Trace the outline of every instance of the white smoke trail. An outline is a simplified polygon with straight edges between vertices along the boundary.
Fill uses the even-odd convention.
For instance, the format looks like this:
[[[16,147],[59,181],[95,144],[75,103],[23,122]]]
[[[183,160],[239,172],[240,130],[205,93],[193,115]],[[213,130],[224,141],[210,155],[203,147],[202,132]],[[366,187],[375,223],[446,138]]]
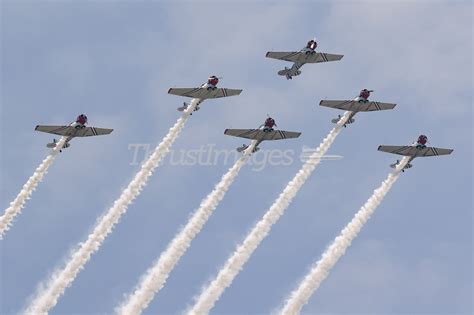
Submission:
[[[256,144],[256,141],[252,141],[252,143],[242,156],[228,171],[221,179],[214,189],[201,203],[199,209],[195,212],[186,225],[175,237],[170,243],[167,248],[160,256],[156,262],[146,273],[135,290],[120,307],[116,309],[117,313],[122,315],[135,314],[133,315],[141,314],[151,301],[156,293],[162,289],[170,273],[190,245],[192,241],[202,228],[219,203],[245,163]]]
[[[168,133],[143,165],[140,170],[108,211],[97,222],[94,229],[88,236],[87,240],[79,244],[78,250],[73,251],[64,268],[55,270],[47,283],[45,289],[39,289],[34,299],[23,313],[36,315],[43,314],[47,314],[50,309],[56,305],[59,298],[76,277],[79,272],[84,266],[90,258],[93,253],[97,251],[114,226],[126,211],[130,203],[138,196],[156,167],[169,150],[172,144],[178,136],[189,116],[197,105],[197,100],[193,99],[189,107],[177,121],[173,127],[169,129]]]
[[[299,314],[302,308],[308,301],[310,297],[328,275],[333,267],[351,244],[362,228],[398,178],[402,169],[404,168],[410,157],[404,157],[400,162],[396,169],[388,175],[387,179],[383,181],[380,187],[375,190],[373,194],[354,216],[352,220],[346,226],[322,255],[321,259],[314,264],[310,271],[301,282],[297,289],[293,291],[280,313],[286,315],[290,315]]]
[[[269,232],[271,228],[277,221],[284,212],[287,207],[321,160],[321,158],[327,151],[341,130],[348,118],[351,112],[346,112],[340,119],[336,126],[334,127],[312,155],[286,187],[263,217],[254,227],[247,236],[241,245],[237,247],[234,252],[221,269],[215,279],[203,290],[192,308],[188,310],[188,314],[195,315],[207,314],[222,294],[226,288],[230,286],[232,282],[244,265],[261,242]]]
[[[0,239],[3,239],[3,237],[6,232],[10,227],[14,218],[20,213],[25,204],[27,199],[29,199],[31,195],[43,177],[47,172],[48,169],[52,164],[55,158],[64,145],[66,141],[67,137],[62,137],[57,143],[55,147],[49,154],[42,162],[39,167],[35,170],[34,174],[30,177],[20,192],[15,199],[11,202],[9,207],[5,211],[4,215],[0,216]]]

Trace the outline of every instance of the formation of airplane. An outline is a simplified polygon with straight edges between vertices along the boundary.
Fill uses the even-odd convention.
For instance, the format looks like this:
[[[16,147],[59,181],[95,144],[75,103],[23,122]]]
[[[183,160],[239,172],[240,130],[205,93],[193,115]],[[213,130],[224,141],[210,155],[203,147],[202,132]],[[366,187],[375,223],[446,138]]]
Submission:
[[[417,140],[410,145],[406,146],[388,145],[380,145],[378,148],[379,151],[405,156],[409,156],[410,158],[408,162],[402,171],[404,172],[405,170],[410,168],[413,166],[410,162],[417,157],[439,156],[442,155],[450,155],[453,151],[453,149],[447,149],[443,148],[431,147],[425,146],[429,139],[424,135],[420,135]],[[396,162],[390,165],[392,168],[396,168],[400,162],[398,159]]]
[[[109,134],[114,130],[112,129],[91,127],[86,127],[87,121],[87,116],[83,114],[80,114],[75,121],[68,125],[37,125],[34,130],[48,133],[67,137],[66,142],[60,151],[61,153],[63,148],[68,148],[70,145],[69,141],[76,137],[83,137],[96,136]],[[54,141],[45,145],[49,148],[55,148],[57,144],[56,138],[52,140]]]
[[[317,44],[316,40],[311,39],[304,48],[299,51],[287,52],[267,52],[266,57],[293,62],[293,66],[277,73],[289,79],[302,73],[300,69],[305,63],[315,63],[340,60],[344,55],[331,54],[320,52],[316,52]],[[326,107],[349,111],[350,115],[344,125],[355,123],[354,116],[359,112],[365,112],[395,109],[396,103],[387,103],[368,100],[373,90],[363,89],[356,98],[349,100],[321,100],[319,105]],[[274,118],[268,117],[263,124],[256,129],[226,129],[224,134],[258,141],[252,152],[258,152],[260,142],[268,140],[276,140],[298,138],[302,133],[275,129],[276,125]],[[67,137],[63,148],[69,148],[70,140],[76,137],[84,137],[110,134],[114,129],[87,127],[87,116],[80,114],[75,121],[68,125],[37,125],[35,130]],[[198,103],[194,111],[200,110],[199,105],[206,99],[220,98],[239,95],[243,89],[218,88],[219,77],[211,75],[206,82],[195,88],[170,88],[167,93],[197,99]],[[420,135],[412,145],[406,146],[380,145],[377,150],[411,157],[404,170],[412,167],[411,161],[417,157],[445,155],[451,154],[454,150],[426,146],[427,140],[426,135]],[[185,101],[182,106],[177,108],[178,111],[184,111],[190,106]],[[55,148],[58,142],[53,138],[53,142],[47,144],[47,148]],[[248,148],[249,144],[244,144],[236,150],[241,153]],[[338,117],[330,120],[336,124],[342,116],[338,114]],[[393,169],[401,162],[397,159],[397,162],[390,165]]]
[[[317,43],[315,39],[311,39],[304,48],[299,51],[281,52],[267,52],[266,57],[275,59],[288,61],[293,63],[292,68],[285,67],[285,69],[278,71],[278,75],[285,76],[289,81],[293,76],[297,76],[301,74],[301,70],[299,70],[304,64],[309,63],[318,63],[332,61],[336,61],[342,59],[343,55],[325,53],[321,52],[316,52]]]
[[[238,95],[243,91],[240,89],[216,88],[219,81],[219,78],[214,75],[209,77],[207,82],[202,84],[200,87],[192,88],[171,88],[167,91],[170,94],[198,99],[198,103],[194,110],[195,111],[200,109],[199,105],[205,100],[208,99],[226,97]],[[178,111],[184,111],[188,108],[189,104],[184,102],[182,107],[177,108]]]
[[[274,119],[270,117],[268,117],[263,124],[256,129],[225,129],[224,134],[232,136],[244,138],[258,141],[253,150],[253,153],[258,151],[259,149],[258,145],[263,141],[270,140],[277,140],[286,139],[297,138],[302,134],[299,132],[295,132],[273,129],[277,126]],[[247,149],[250,145],[244,144],[242,146],[237,148],[237,152],[242,152]]]
[[[397,105],[393,103],[385,103],[373,101],[369,101],[368,99],[372,90],[363,89],[357,97],[352,100],[321,100],[319,105],[322,106],[339,109],[346,111],[350,111],[351,113],[347,121],[344,125],[344,128],[348,124],[355,122],[354,116],[358,112],[376,111],[383,110],[389,110],[394,108]],[[337,123],[342,115],[339,115],[338,118],[331,119],[333,123]]]

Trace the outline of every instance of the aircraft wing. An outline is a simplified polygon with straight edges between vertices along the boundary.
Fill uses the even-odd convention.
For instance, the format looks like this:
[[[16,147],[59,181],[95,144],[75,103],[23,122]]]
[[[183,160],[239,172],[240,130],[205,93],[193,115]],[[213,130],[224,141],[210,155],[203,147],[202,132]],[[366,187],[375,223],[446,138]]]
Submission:
[[[343,58],[343,55],[336,54],[332,54],[320,52],[321,53],[310,54],[306,55],[305,63],[317,63],[324,62],[335,61],[339,60]]]
[[[299,52],[267,52],[266,57],[269,58],[275,59],[288,61],[293,62],[297,62],[301,52],[297,51]]]
[[[35,130],[52,134],[71,137],[81,137],[94,136],[110,134],[114,129],[101,128],[91,127],[86,127],[81,129],[77,129],[71,126],[66,126],[44,125],[37,125]]]
[[[79,129],[78,132],[74,135],[77,137],[81,137],[96,136],[109,134],[114,130],[112,129],[103,128],[89,127],[85,127],[87,128]]]
[[[397,105],[392,103],[384,103],[372,101],[365,103],[352,100],[321,100],[319,105],[332,108],[342,109],[341,110],[357,112],[362,111],[372,111],[387,110],[392,109]]]
[[[378,148],[379,151],[391,153],[405,156],[420,157],[433,156],[444,155],[448,155],[452,153],[454,149],[450,149],[431,147],[427,147],[420,149],[416,148],[416,146],[398,146],[384,145],[380,145]]]
[[[198,87],[199,88],[170,88],[168,91],[169,94],[188,97],[201,99],[218,98],[231,96],[238,95],[242,92],[242,89],[232,89],[224,88],[210,89]]]
[[[281,130],[265,131],[261,129],[226,129],[224,134],[232,136],[262,141],[267,140],[277,140],[294,138],[298,138],[301,134],[300,132],[293,132]]]
[[[49,125],[37,125],[35,128],[36,131],[39,131],[54,134],[64,136],[68,136],[70,131],[69,127],[70,128],[75,129],[69,126]]]

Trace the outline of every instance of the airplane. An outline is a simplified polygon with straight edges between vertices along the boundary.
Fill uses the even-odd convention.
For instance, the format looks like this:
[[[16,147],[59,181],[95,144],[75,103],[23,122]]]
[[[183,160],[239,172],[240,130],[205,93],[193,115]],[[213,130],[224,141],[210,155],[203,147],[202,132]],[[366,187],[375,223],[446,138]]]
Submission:
[[[257,152],[260,148],[258,146],[262,141],[269,140],[277,140],[286,139],[297,138],[302,134],[299,132],[293,132],[280,130],[276,130],[272,128],[277,126],[274,119],[269,116],[262,125],[257,129],[226,129],[224,134],[232,136],[250,139],[257,140],[257,142],[252,152],[253,153]],[[247,149],[250,145],[243,144],[242,146],[237,148],[237,152],[242,152]]]
[[[169,94],[194,98],[198,99],[198,102],[194,110],[195,112],[201,108],[199,106],[204,100],[212,98],[218,98],[231,96],[238,95],[243,91],[241,89],[216,88],[220,78],[213,75],[209,77],[207,82],[196,88],[170,88],[168,91]],[[178,111],[184,111],[188,108],[189,104],[184,102],[182,107],[177,108]]]
[[[454,149],[447,149],[443,148],[431,147],[425,146],[429,139],[424,135],[420,135],[416,141],[412,145],[406,146],[380,145],[378,148],[379,151],[402,155],[405,156],[409,156],[410,158],[408,162],[402,171],[404,172],[405,170],[411,168],[413,165],[409,163],[417,157],[437,156],[442,155],[448,155],[452,153]],[[400,162],[398,159],[397,162],[389,166],[395,169]]]
[[[110,134],[114,129],[99,128],[93,127],[86,127],[87,121],[87,116],[83,114],[80,114],[75,121],[68,125],[63,126],[57,125],[37,125],[34,130],[49,133],[59,135],[67,137],[66,141],[60,151],[62,153],[62,149],[70,147],[70,140],[76,137],[83,137],[103,135]],[[49,148],[55,148],[57,144],[56,138],[52,140],[54,141],[45,145]]]
[[[299,51],[287,52],[267,52],[266,57],[275,59],[288,61],[293,63],[292,68],[285,67],[285,69],[278,71],[278,75],[286,76],[287,80],[291,80],[293,76],[297,76],[301,74],[301,70],[299,70],[304,64],[309,63],[316,63],[332,61],[336,61],[342,59],[344,55],[331,54],[320,52],[316,52],[317,43],[315,39],[311,39],[304,48]]]
[[[372,90],[362,89],[359,96],[352,100],[321,100],[319,105],[322,106],[339,109],[352,112],[344,125],[345,128],[347,124],[355,123],[354,115],[358,112],[375,111],[392,109],[397,105],[392,103],[384,103],[373,101],[369,101],[368,99]],[[338,115],[338,117],[331,120],[333,123],[337,123],[340,119],[342,115]]]

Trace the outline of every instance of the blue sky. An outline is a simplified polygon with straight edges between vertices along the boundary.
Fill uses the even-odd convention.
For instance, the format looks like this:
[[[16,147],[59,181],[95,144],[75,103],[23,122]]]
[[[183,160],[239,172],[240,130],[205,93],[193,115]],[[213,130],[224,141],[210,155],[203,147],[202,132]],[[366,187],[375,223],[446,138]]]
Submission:
[[[320,99],[351,99],[364,87],[376,90],[371,99],[398,103],[394,111],[356,115],[356,123],[343,130],[329,152],[344,156],[340,161],[323,161],[215,308],[214,314],[262,314],[276,308],[385,177],[396,157],[375,151],[379,144],[407,144],[423,132],[434,146],[455,148],[450,157],[416,159],[413,168],[403,174],[351,247],[304,309],[305,314],[404,313],[468,314],[472,312],[472,54],[472,1],[408,2],[243,2],[91,1],[1,1],[1,197],[5,209],[48,151],[44,146],[52,137],[34,132],[34,125],[70,123],[80,112],[88,115],[90,125],[116,129],[110,136],[75,140],[57,159],[1,244],[0,312],[7,315],[21,310],[37,287],[91,229],[97,217],[110,206],[138,169],[128,144],[143,143],[157,144],[180,114],[174,109],[185,100],[165,93],[170,86],[198,86],[212,73],[223,77],[220,86],[245,89],[241,96],[205,102],[201,110],[192,116],[173,148],[177,151],[214,143],[218,149],[234,149],[243,141],[222,135],[225,128],[251,128],[260,125],[268,112],[281,128],[303,132],[298,140],[263,144],[262,149],[292,149],[299,153],[304,145],[316,147],[332,126],[330,120],[340,112],[317,106]],[[166,164],[157,169],[146,188],[51,313],[56,314],[109,314],[130,290],[229,166],[221,164],[213,166],[178,166]],[[147,310],[147,314],[170,314],[182,312],[205,283],[211,279],[246,233],[264,213],[302,164],[298,161],[288,166],[268,167],[258,173],[245,166],[224,199]],[[322,51],[346,55],[340,62],[303,66],[301,75],[290,82],[275,74],[288,63],[264,58],[268,50],[297,50],[315,36]]]

